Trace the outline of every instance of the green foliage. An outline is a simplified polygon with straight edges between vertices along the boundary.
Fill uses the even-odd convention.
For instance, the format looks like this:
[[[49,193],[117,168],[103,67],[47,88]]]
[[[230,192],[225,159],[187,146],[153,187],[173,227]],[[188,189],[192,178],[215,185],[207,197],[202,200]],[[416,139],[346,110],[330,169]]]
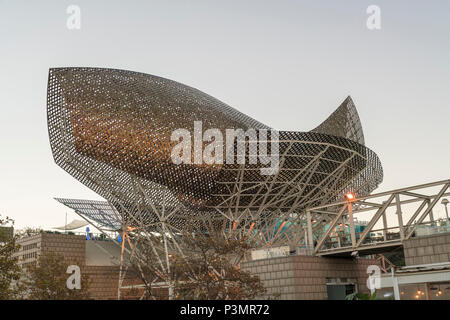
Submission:
[[[16,244],[17,237],[15,236],[10,237],[5,231],[0,234],[0,300],[5,300],[16,299],[19,295],[17,284],[21,275],[21,269],[18,263],[18,259],[13,255],[21,247]],[[8,217],[4,218],[0,217],[0,226],[14,226],[14,221]]]
[[[346,296],[346,300],[380,300],[380,299],[376,297],[377,293],[375,289],[374,292],[372,294],[360,292],[355,292]]]
[[[51,252],[47,252],[40,255],[36,265],[31,265],[23,271],[18,264],[18,257],[13,255],[21,248],[16,241],[22,237],[27,237],[43,232],[39,229],[27,228],[18,232],[11,237],[7,232],[0,232],[0,300],[25,299],[47,300],[88,299],[89,295],[88,291],[90,283],[88,277],[81,274],[81,289],[77,289],[71,290],[67,288],[66,281],[70,275],[66,273],[69,263],[65,261],[63,256]],[[0,226],[14,226],[14,221],[8,217],[4,218],[0,217]]]
[[[44,232],[41,228],[37,228],[27,227],[23,229],[17,231],[17,236],[20,238],[24,237],[28,237],[36,235]]]
[[[27,268],[25,278],[22,283],[25,294],[27,299],[36,300],[78,300],[89,299],[89,288],[90,282],[88,277],[81,272],[81,289],[68,289],[66,283],[67,280],[70,275],[66,273],[69,263],[65,261],[63,256],[52,252],[45,252],[39,256],[38,263]]]

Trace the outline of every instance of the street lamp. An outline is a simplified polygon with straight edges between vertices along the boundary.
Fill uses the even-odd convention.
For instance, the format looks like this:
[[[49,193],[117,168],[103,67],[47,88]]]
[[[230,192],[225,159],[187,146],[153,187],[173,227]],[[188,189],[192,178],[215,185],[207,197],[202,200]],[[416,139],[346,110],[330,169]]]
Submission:
[[[356,235],[354,223],[354,219],[352,209],[352,203],[356,198],[354,193],[350,192],[349,192],[344,196],[347,200],[348,214],[348,219],[349,223],[351,240],[353,249],[355,246],[356,248]]]
[[[449,200],[445,198],[444,199],[443,198],[441,202],[445,207],[446,215],[448,221],[449,217],[448,212],[447,205],[449,202]]]
[[[345,195],[345,196],[348,201],[352,201],[355,200],[355,194],[350,192]]]

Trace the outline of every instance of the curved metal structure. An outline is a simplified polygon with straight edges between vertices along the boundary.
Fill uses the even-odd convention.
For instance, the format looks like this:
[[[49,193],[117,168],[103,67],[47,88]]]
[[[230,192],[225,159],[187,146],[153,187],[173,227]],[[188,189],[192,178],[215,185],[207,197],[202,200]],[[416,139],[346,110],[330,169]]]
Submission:
[[[263,176],[260,172],[261,165],[249,164],[173,164],[170,153],[176,143],[169,139],[175,129],[184,128],[193,133],[194,121],[202,121],[204,130],[215,127],[223,132],[227,129],[266,129],[270,128],[197,89],[163,78],[130,71],[94,68],[56,68],[49,71],[47,104],[49,136],[54,159],[59,166],[107,200],[126,223],[151,228],[163,221],[166,226],[176,231],[182,229],[186,219],[211,217],[215,220],[265,232],[265,239],[293,240],[293,230],[290,234],[286,228],[295,229],[305,208],[326,204],[336,200],[349,190],[360,196],[367,195],[381,183],[383,174],[380,162],[375,153],[364,146],[364,137],[356,108],[349,96],[326,121],[310,132],[279,131],[279,170],[275,175]],[[279,237],[281,228],[285,236]]]

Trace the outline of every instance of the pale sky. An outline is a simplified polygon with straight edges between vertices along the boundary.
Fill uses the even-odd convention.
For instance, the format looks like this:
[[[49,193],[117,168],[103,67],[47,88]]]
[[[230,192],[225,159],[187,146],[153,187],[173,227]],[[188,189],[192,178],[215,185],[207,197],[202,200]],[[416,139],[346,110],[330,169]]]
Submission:
[[[280,130],[309,131],[324,120],[348,95],[352,96],[360,115],[367,145],[379,155],[384,169],[384,181],[376,192],[450,178],[450,1],[311,0],[307,1],[282,0],[126,1],[42,1],[0,0],[0,214],[14,217],[17,227],[31,226],[47,228],[64,224],[66,211],[71,219],[77,217],[52,197],[100,199],[96,194],[58,167],[53,160],[48,139],[46,115],[46,94],[48,69],[52,67],[77,66],[105,67],[131,70],[162,76],[198,88],[267,125]],[[374,4],[381,8],[381,30],[370,30],[366,27],[367,7]],[[66,26],[68,6],[74,4],[81,8],[81,30],[69,30]],[[444,216],[440,204],[435,211],[435,216]]]

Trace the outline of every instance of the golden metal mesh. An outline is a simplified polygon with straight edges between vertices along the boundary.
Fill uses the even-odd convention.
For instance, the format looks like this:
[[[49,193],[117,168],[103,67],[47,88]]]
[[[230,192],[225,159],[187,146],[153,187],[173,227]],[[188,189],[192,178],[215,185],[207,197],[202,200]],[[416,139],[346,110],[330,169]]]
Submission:
[[[261,165],[213,164],[187,164],[175,165],[171,159],[171,151],[176,143],[169,141],[172,131],[183,127],[193,133],[194,121],[202,121],[204,130],[209,128],[228,129],[270,129],[269,127],[247,116],[201,91],[167,79],[130,71],[95,68],[56,68],[49,71],[47,106],[50,142],[56,163],[77,179],[109,201],[124,215],[138,214],[150,223],[158,219],[154,208],[182,208],[170,218],[172,223],[182,227],[184,219],[201,214],[212,214],[232,220],[244,218],[277,221],[284,215],[301,211],[305,208],[330,202],[350,190],[361,196],[370,193],[382,180],[382,167],[376,154],[364,146],[364,137],[354,103],[349,98],[323,123],[311,132],[279,132],[280,169],[274,176],[263,176],[260,172]]]

